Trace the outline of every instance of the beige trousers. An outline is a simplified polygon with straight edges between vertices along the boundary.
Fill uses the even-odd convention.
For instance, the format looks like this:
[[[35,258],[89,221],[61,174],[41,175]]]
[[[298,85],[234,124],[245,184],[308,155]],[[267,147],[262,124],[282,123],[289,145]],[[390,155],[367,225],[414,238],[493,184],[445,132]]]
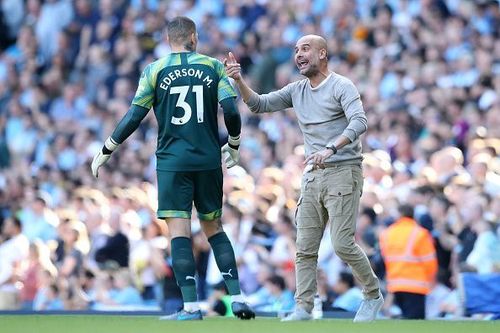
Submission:
[[[355,229],[363,183],[362,168],[358,165],[336,165],[321,169],[312,170],[304,174],[301,187],[301,195],[299,199],[296,214],[297,236],[296,271],[296,289],[295,298],[297,305],[309,312],[312,312],[314,295],[317,291],[317,267],[318,251],[325,227],[329,221],[331,239],[335,253],[351,267],[354,276],[362,285],[365,298],[376,298],[379,294],[379,283],[366,255],[354,240]]]

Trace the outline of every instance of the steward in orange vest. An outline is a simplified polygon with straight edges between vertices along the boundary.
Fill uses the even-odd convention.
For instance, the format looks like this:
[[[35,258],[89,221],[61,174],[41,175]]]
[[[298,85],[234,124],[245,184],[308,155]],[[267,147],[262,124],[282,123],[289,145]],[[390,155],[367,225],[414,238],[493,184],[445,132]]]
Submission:
[[[436,280],[438,266],[435,248],[432,237],[428,230],[420,226],[413,218],[413,207],[408,205],[400,205],[399,210],[401,218],[384,230],[380,237],[380,247],[386,270],[387,291],[393,293],[396,304],[400,307],[405,318],[420,319],[425,319],[425,296],[431,291]]]

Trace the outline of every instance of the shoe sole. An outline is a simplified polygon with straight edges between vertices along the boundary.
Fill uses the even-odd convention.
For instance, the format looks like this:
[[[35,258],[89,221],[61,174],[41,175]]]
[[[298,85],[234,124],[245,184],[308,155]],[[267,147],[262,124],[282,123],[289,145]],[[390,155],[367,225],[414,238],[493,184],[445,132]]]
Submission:
[[[311,318],[302,318],[298,319],[282,319],[281,322],[290,322],[305,321],[310,321],[314,319]]]

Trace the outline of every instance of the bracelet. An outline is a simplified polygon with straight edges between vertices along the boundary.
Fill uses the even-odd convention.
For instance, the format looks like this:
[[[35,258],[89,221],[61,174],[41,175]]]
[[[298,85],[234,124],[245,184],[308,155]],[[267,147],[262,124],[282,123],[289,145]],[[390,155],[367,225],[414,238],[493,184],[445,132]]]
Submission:
[[[337,150],[336,146],[332,144],[332,145],[327,146],[326,148],[332,150],[333,152],[333,154],[337,154]]]

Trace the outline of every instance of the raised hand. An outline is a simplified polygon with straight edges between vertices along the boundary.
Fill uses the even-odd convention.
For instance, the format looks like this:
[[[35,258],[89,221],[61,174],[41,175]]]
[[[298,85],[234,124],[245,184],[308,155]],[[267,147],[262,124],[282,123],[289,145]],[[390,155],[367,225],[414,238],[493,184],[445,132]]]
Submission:
[[[231,78],[235,80],[240,80],[241,78],[241,67],[240,65],[236,60],[232,52],[228,52],[228,58],[224,58],[223,62],[227,75]]]

